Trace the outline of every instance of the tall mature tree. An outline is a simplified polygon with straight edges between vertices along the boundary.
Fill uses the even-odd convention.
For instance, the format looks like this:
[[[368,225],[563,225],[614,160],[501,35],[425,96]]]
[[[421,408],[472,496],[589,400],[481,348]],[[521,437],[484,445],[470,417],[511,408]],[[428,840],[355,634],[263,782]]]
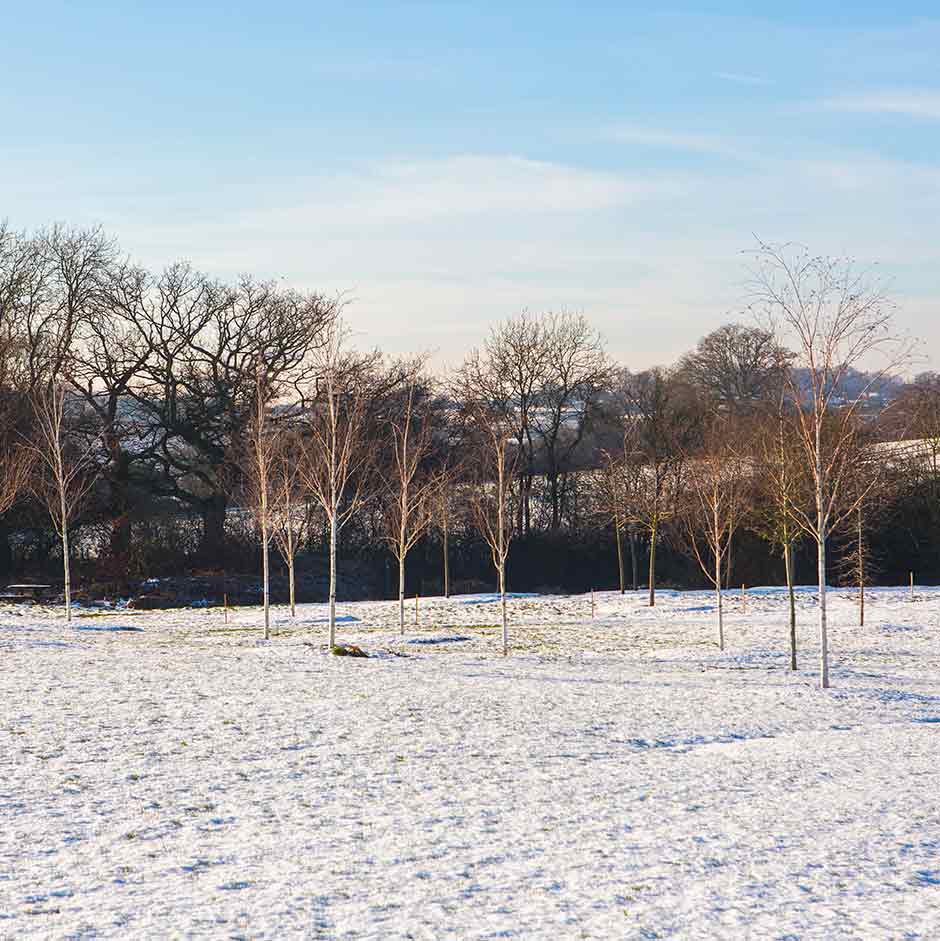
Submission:
[[[128,303],[125,314],[146,337],[151,350],[140,382],[130,387],[137,403],[149,418],[148,451],[162,468],[165,487],[170,494],[197,508],[203,516],[204,530],[201,554],[207,561],[218,562],[223,552],[225,519],[232,482],[238,476],[237,445],[251,414],[256,363],[263,362],[273,400],[313,377],[316,357],[339,313],[341,300],[283,289],[272,282],[257,282],[245,277],[233,286],[213,281],[182,264],[170,266],[156,282],[146,284]]]
[[[152,355],[149,335],[126,312],[140,302],[140,294],[146,287],[149,276],[143,268],[106,258],[96,274],[96,290],[78,324],[68,377],[73,389],[84,401],[86,420],[82,429],[87,442],[99,442],[94,458],[99,474],[101,508],[110,531],[108,553],[113,565],[125,568],[130,564],[133,515],[149,497],[149,489],[154,479],[145,411],[132,400],[132,393]]]
[[[706,393],[720,408],[752,408],[762,402],[776,399],[783,383],[790,355],[780,346],[771,330],[729,322],[700,340],[695,350],[685,355],[679,363],[679,373],[689,382]]]
[[[524,310],[520,315],[510,318],[493,328],[482,348],[471,353],[458,374],[459,398],[466,402],[485,402],[500,413],[502,423],[511,429],[517,444],[519,496],[516,525],[517,532],[524,534],[531,529],[531,498],[535,468],[535,419],[539,396],[543,389],[549,364],[550,350],[543,319]]]
[[[823,689],[830,686],[827,589],[827,542],[832,533],[855,508],[855,502],[841,500],[857,431],[858,414],[868,395],[888,373],[906,361],[911,348],[892,332],[894,308],[880,283],[848,260],[812,255],[806,249],[790,245],[777,246],[761,243],[754,254],[754,308],[779,329],[782,337],[796,352],[795,364],[805,372],[805,387],[798,386],[791,370],[789,380],[792,399],[797,404],[798,428],[806,463],[813,480],[814,514],[799,513],[800,524],[817,545],[818,612],[821,651],[820,680]],[[878,356],[879,367],[868,375],[868,381],[851,396],[845,397],[841,383],[849,370]]]
[[[550,506],[550,529],[556,529],[560,526],[565,509],[570,472],[575,469],[576,457],[592,418],[598,408],[601,395],[609,386],[615,372],[604,351],[601,337],[589,324],[584,316],[568,313],[546,313],[541,319],[542,342],[546,350],[544,373],[536,393],[532,422],[538,462],[544,468]]]

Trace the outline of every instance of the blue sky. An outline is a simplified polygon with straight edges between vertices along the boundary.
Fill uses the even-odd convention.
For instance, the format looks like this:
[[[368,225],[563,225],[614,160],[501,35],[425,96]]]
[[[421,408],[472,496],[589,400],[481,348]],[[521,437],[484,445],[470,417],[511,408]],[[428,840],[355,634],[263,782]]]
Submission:
[[[802,241],[815,251],[876,262],[892,282],[901,325],[940,352],[940,12],[934,3],[793,3],[755,15],[753,4],[506,3],[1,4],[0,215],[19,229],[54,221],[104,225],[133,257],[157,268],[181,257],[218,276],[247,272],[329,292],[350,292],[349,320],[364,342],[396,351],[430,349],[442,364],[457,362],[494,321],[524,308],[583,310],[605,334],[612,353],[633,368],[668,362],[744,306],[745,256],[755,239]]]

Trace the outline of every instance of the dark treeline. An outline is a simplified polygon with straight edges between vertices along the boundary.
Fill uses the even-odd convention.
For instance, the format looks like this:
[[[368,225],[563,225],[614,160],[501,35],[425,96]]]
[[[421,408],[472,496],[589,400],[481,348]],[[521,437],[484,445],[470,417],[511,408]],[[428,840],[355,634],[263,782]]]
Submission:
[[[180,262],[156,274],[130,262],[102,231],[54,227],[31,235],[0,229],[0,577],[40,577],[62,583],[72,561],[79,594],[120,596],[138,592],[142,580],[197,573],[270,575],[273,601],[352,597],[426,594],[508,586],[510,590],[624,588],[684,587],[753,584],[815,581],[822,527],[826,578],[844,584],[940,579],[940,380],[930,373],[907,383],[866,361],[890,326],[879,293],[859,289],[847,265],[761,246],[756,256],[752,312],[706,336],[672,366],[638,371],[612,360],[585,316],[571,313],[520,313],[496,325],[453,375],[434,375],[424,357],[396,358],[350,346],[343,327],[343,300],[244,277],[232,283],[215,280]],[[858,305],[856,322],[830,334],[827,350],[812,331],[800,343],[799,318],[784,283],[806,277]],[[829,513],[820,525],[818,497]]]

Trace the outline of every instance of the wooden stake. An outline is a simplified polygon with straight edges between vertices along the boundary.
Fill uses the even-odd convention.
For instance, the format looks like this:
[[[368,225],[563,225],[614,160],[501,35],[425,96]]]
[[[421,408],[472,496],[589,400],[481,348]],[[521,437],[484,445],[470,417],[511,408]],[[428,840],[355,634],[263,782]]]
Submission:
[[[224,617],[224,623],[228,624],[228,612],[227,593],[223,593]]]
[[[742,584],[742,589],[741,587],[742,594],[742,598],[743,612],[747,612],[747,603],[746,586]]]
[[[418,625],[419,613],[419,596],[420,595],[416,594],[415,599],[415,618],[414,622],[416,626]]]
[[[914,574],[912,571],[910,574],[910,599],[912,603],[914,600]]]

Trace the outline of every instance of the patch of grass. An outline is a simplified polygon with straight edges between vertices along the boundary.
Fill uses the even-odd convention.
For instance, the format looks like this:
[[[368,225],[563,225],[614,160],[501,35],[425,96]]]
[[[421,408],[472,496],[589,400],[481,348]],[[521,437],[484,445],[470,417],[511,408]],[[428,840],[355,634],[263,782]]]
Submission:
[[[335,656],[340,656],[358,658],[368,658],[368,654],[358,646],[350,644],[340,644],[332,646],[330,652]]]

